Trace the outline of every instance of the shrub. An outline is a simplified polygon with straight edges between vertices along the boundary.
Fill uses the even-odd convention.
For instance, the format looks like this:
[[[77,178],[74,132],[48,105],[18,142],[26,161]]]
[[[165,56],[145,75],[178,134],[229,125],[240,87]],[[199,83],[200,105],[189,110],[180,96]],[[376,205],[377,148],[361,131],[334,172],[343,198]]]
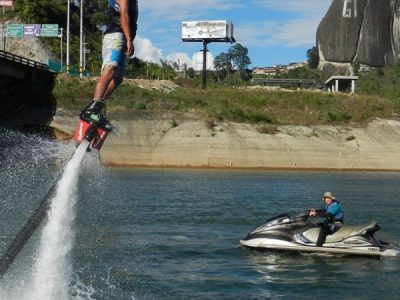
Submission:
[[[278,127],[276,125],[268,124],[261,124],[263,125],[258,125],[256,128],[257,131],[262,134],[269,134],[273,135],[279,132]]]
[[[356,137],[352,135],[352,136],[347,137],[346,140],[347,141],[351,141],[356,139]]]
[[[178,126],[179,125],[175,119],[172,119],[171,124],[172,128],[174,128]]]
[[[351,115],[346,112],[328,112],[328,121],[331,122],[346,122],[351,120],[352,119],[352,115]]]
[[[134,109],[137,110],[146,110],[147,108],[146,104],[145,104],[141,102],[138,102],[134,104]]]
[[[213,130],[211,129],[215,129],[213,128],[217,126],[217,125],[214,119],[209,117],[208,117],[204,119],[204,122],[207,128]]]

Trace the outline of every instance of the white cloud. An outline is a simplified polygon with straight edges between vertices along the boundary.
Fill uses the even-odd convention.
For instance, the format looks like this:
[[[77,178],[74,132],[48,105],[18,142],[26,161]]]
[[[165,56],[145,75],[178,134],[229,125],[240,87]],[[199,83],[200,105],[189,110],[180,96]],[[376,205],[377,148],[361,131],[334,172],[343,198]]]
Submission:
[[[180,70],[183,70],[184,68],[185,63],[187,68],[193,67],[192,66],[192,61],[186,53],[176,52],[177,53],[172,53],[167,56],[167,61],[172,63],[176,62],[178,65]]]
[[[178,52],[171,53],[165,58],[161,49],[154,45],[150,39],[137,36],[134,41],[135,51],[135,56],[144,61],[147,61],[155,63],[160,64],[160,60],[166,60],[173,63],[173,62],[177,62],[182,71],[184,65],[186,64],[188,68],[193,66],[192,59],[186,53]],[[211,58],[213,62],[213,58],[211,57]]]
[[[203,68],[203,52],[201,51],[193,54],[192,63],[193,63],[193,67],[195,71],[201,71]],[[214,57],[212,53],[211,52],[207,52],[207,58],[206,66],[207,70],[214,70]]]
[[[141,60],[153,62],[158,64],[160,63],[160,59],[163,59],[163,54],[161,49],[153,45],[153,44],[149,39],[140,37],[141,36],[137,36],[134,41],[135,51],[135,56],[141,59]]]

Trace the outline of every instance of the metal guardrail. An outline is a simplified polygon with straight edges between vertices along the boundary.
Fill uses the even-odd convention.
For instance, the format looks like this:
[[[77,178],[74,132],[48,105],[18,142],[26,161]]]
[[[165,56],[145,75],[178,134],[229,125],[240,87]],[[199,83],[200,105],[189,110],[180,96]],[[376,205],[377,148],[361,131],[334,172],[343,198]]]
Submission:
[[[251,80],[252,84],[304,84],[309,85],[316,84],[316,80],[310,79],[281,79],[263,78],[254,78]]]
[[[48,66],[45,64],[35,61],[28,59],[24,57],[20,56],[4,51],[1,51],[0,49],[0,58],[3,58],[8,60],[26,65],[34,68],[46,70],[49,70]]]

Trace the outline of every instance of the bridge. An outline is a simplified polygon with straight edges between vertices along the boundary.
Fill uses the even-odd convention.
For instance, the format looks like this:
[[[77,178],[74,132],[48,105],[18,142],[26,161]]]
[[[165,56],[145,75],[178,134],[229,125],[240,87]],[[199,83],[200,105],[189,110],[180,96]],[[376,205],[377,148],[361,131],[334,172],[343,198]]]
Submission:
[[[53,91],[54,81],[56,73],[50,71],[47,65],[4,51],[0,51],[0,125],[8,127],[46,127],[49,123],[54,115],[56,107],[55,99],[52,93]]]

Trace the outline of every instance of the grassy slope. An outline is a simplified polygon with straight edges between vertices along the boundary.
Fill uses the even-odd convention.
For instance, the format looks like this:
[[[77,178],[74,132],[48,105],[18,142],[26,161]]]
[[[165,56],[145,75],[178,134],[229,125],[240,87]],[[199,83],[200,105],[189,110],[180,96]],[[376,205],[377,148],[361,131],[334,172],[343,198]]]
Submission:
[[[375,69],[367,73],[363,73],[359,74],[360,79],[358,82],[358,92],[362,94],[377,95],[381,97],[389,99],[399,106],[400,98],[400,65],[397,66],[382,68]]]
[[[377,117],[390,118],[396,113],[400,113],[400,90],[396,82],[400,82],[400,66],[371,71],[365,75],[361,75],[358,84],[358,95],[333,94],[308,91],[268,91],[260,89],[253,89],[226,87],[211,87],[204,91],[198,88],[180,88],[169,94],[142,89],[128,84],[123,84],[110,99],[109,112],[119,116],[129,116],[131,112],[147,110],[156,113],[167,111],[196,113],[199,117],[217,120],[256,123],[311,125],[322,124],[345,124],[351,122],[362,123]],[[54,92],[60,107],[79,111],[90,98],[94,85],[93,81],[82,80],[70,78],[59,78],[60,84],[56,84]]]

